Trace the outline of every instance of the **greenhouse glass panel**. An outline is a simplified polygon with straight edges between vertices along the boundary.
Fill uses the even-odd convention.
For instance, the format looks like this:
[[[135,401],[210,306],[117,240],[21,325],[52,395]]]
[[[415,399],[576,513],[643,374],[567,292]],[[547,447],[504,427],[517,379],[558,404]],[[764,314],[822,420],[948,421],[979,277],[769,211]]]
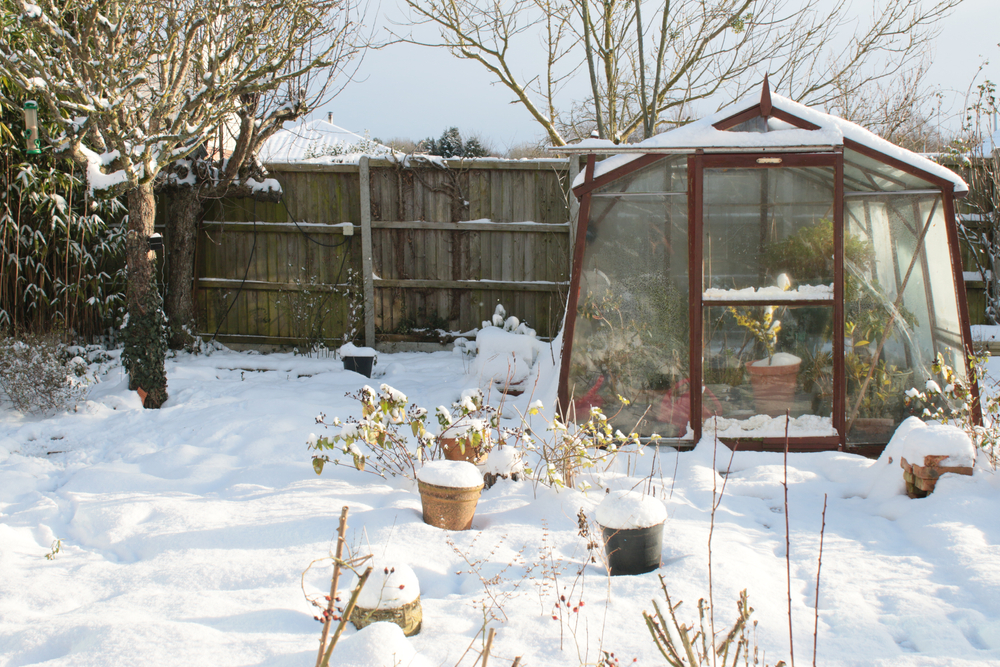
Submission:
[[[626,193],[659,193],[668,192],[687,193],[687,158],[683,156],[670,156],[613,181],[603,187],[596,189],[594,195]]]
[[[570,362],[569,393],[578,419],[585,417],[591,407],[600,407],[616,427],[625,433],[635,431],[644,436],[683,437],[689,432],[689,352],[687,195],[683,193],[668,195],[648,195],[596,196],[592,199],[581,278],[574,341]],[[618,395],[630,402],[623,406]]]
[[[799,293],[798,298],[815,298],[819,293],[831,300],[834,275],[833,246],[834,172],[832,167],[753,169],[705,169],[704,174],[704,290],[713,290],[716,298],[722,290],[744,299],[752,289],[776,287],[780,275],[785,274]]]
[[[802,307],[778,304],[719,306],[705,307],[704,329],[703,372],[705,388],[703,396],[703,418],[718,415],[721,419],[706,421],[702,432],[709,433],[716,428],[728,435],[761,430],[760,416],[783,417],[787,409],[800,427],[814,435],[837,435],[833,425],[833,363],[832,354],[833,306]]]
[[[844,154],[844,179],[846,192],[918,190],[927,189],[939,189],[935,185],[925,180],[850,149],[845,149]]]
[[[893,430],[908,415],[903,393],[912,386],[922,390],[927,380],[934,377],[932,366],[939,351],[949,360],[962,356],[957,302],[940,195],[895,195],[848,197],[845,202],[845,353],[848,442],[886,443]]]

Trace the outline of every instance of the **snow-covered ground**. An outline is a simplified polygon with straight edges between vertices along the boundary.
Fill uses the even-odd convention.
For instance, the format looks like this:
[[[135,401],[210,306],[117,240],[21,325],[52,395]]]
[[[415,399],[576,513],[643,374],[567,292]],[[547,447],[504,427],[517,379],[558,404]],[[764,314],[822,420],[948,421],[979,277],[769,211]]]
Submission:
[[[782,455],[718,452],[714,473],[711,441],[688,453],[650,449],[638,463],[620,457],[588,494],[507,480],[484,492],[471,531],[450,533],[423,524],[414,484],[329,465],[321,477],[314,474],[306,444],[318,414],[346,417],[359,409],[344,393],[385,381],[432,411],[478,383],[463,356],[449,353],[380,355],[374,381],[344,370],[337,360],[220,351],[168,360],[170,401],[160,410],[144,410],[114,364],[77,412],[32,418],[0,406],[0,665],[313,665],[320,628],[299,584],[308,564],[329,554],[341,506],[350,506],[348,542],[355,554],[372,553],[376,563],[406,563],[420,579],[423,631],[406,641],[379,623],[357,633],[351,626],[331,662],[338,665],[472,665],[483,637],[459,660],[484,623],[497,632],[489,665],[510,665],[518,655],[525,666],[596,664],[605,650],[625,664],[663,665],[640,614],[663,596],[657,575],[662,575],[684,622],[696,621],[698,599],[709,595],[708,546],[713,484],[725,493],[715,517],[712,562],[717,631],[733,623],[739,591],[747,589],[767,663],[789,657]],[[928,499],[912,500],[901,494],[898,461],[874,461],[842,453],[788,455],[792,614],[796,661],[811,665],[818,548],[824,495],[828,501],[819,598],[818,661],[819,665],[1000,665],[1000,479],[980,460],[973,477],[945,476]],[[592,564],[577,521],[581,507],[591,519],[603,494],[596,486],[649,489],[668,509],[659,571],[639,576],[608,578],[599,558]],[[550,404],[555,380],[550,351],[538,354],[539,388],[515,399],[507,414],[539,398]],[[322,596],[329,585],[329,568],[317,564],[303,581],[310,596]],[[500,606],[491,608],[482,579]],[[563,594],[573,607],[556,607]]]

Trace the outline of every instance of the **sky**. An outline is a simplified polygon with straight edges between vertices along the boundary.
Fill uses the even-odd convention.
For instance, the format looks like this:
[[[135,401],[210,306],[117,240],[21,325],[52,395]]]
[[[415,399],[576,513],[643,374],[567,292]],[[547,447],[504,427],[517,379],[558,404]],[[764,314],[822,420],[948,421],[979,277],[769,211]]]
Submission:
[[[349,83],[341,94],[315,116],[324,118],[331,112],[334,123],[347,129],[381,139],[438,137],[448,127],[457,126],[465,136],[475,134],[488,140],[497,151],[542,138],[542,130],[520,104],[512,104],[513,96],[502,84],[491,83],[490,75],[481,65],[456,58],[443,50],[404,44],[396,44],[379,51],[369,51],[361,65],[354,82]],[[941,25],[941,31],[931,54],[930,82],[944,94],[945,103],[941,121],[945,128],[958,122],[954,113],[949,114],[949,105],[954,112],[964,107],[962,101],[981,64],[990,60],[976,81],[987,79],[1000,82],[1000,32],[1000,0],[966,0]],[[401,0],[389,0],[370,12],[383,28],[403,15]],[[867,3],[854,2],[860,8]]]

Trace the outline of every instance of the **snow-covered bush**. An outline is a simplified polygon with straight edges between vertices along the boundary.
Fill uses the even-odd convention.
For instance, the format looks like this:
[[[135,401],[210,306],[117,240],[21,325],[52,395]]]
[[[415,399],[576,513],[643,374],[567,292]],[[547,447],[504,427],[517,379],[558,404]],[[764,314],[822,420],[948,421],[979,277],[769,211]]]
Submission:
[[[83,175],[65,159],[54,155],[47,150],[38,156],[27,156],[23,139],[0,131],[0,329],[10,333],[17,329],[41,332],[57,326],[86,337],[102,335],[109,331],[124,305],[124,229],[121,223],[125,210],[119,199],[94,199],[87,196]],[[0,82],[0,126],[21,127],[21,110],[5,100],[23,98],[18,92],[7,88],[7,82]]]
[[[527,379],[540,350],[535,331],[512,315],[508,317],[503,306],[498,304],[491,321],[483,321],[481,330],[477,333],[476,342],[477,355],[474,370],[485,386],[496,385],[502,389],[522,383]]]
[[[31,413],[73,408],[85,395],[88,386],[82,379],[86,371],[86,362],[78,356],[68,360],[55,334],[41,335],[26,334],[18,337],[5,337],[0,340],[0,385],[15,408],[20,411]]]
[[[926,419],[955,424],[963,429],[976,447],[984,452],[995,471],[1000,456],[1000,385],[995,379],[992,386],[987,386],[986,365],[990,355],[987,351],[984,355],[969,355],[969,374],[976,382],[979,388],[978,396],[973,393],[971,383],[962,381],[940,353],[931,368],[941,382],[929,378],[923,391],[913,388],[906,391],[905,403],[908,409]],[[981,412],[982,424],[975,423],[975,409],[977,402]]]

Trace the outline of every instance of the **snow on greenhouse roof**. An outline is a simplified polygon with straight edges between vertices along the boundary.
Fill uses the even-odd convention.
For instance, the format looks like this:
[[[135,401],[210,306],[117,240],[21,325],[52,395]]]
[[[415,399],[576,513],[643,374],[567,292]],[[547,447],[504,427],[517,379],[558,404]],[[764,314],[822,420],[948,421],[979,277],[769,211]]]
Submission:
[[[950,170],[928,159],[889,142],[856,124],[806,106],[764,89],[766,80],[760,91],[769,97],[772,108],[818,126],[815,130],[800,129],[773,117],[768,119],[768,132],[744,132],[718,129],[714,126],[760,104],[763,97],[761,93],[752,94],[711,115],[673,130],[656,135],[640,143],[628,145],[616,145],[606,140],[591,139],[559,149],[572,153],[621,151],[617,154],[597,163],[593,176],[597,178],[629,163],[646,153],[665,152],[688,153],[700,148],[710,152],[744,151],[758,149],[763,151],[787,148],[830,148],[844,145],[847,140],[863,145],[896,160],[953,183],[956,192],[965,192],[969,188],[962,178]],[[573,187],[581,185],[586,177],[582,171],[574,181]]]

